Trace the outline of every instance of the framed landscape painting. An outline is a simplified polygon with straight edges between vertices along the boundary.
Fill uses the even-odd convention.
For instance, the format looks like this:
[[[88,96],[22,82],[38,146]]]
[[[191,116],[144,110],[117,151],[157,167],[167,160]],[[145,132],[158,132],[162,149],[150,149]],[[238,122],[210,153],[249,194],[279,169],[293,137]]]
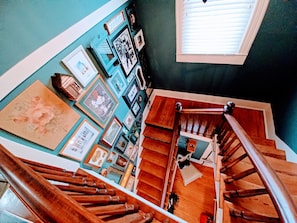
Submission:
[[[118,102],[116,98],[109,89],[100,76],[98,76],[91,84],[89,88],[85,92],[77,101],[75,105],[83,111],[87,115],[94,120],[97,124],[103,128],[105,128],[106,125],[111,118],[116,109],[118,105]]]
[[[36,81],[16,97],[0,111],[0,128],[19,137],[42,146],[49,149],[54,150],[67,135],[80,118],[80,115],[42,83],[40,81]]]
[[[111,122],[105,130],[105,131],[101,140],[104,144],[110,147],[112,147],[120,132],[122,128],[122,124],[121,123],[117,117],[114,117]]]

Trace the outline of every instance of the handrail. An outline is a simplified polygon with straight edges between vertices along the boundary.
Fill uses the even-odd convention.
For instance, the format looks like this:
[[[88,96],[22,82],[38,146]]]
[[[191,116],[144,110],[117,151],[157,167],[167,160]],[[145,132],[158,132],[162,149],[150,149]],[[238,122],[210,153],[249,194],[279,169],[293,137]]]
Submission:
[[[277,175],[268,162],[263,156],[257,149],[251,139],[245,131],[237,121],[231,114],[225,113],[224,112],[224,116],[232,129],[237,136],[250,159],[267,189],[275,206],[281,220],[281,221],[286,223],[297,222],[297,208],[287,190]]]
[[[82,222],[88,222],[93,223],[104,222],[89,212],[82,206],[66,195],[42,177],[34,172],[31,168],[27,167],[23,162],[15,158],[12,153],[8,151],[5,147],[0,144],[0,170],[8,182],[21,197],[34,213],[44,222],[61,222],[65,223]]]

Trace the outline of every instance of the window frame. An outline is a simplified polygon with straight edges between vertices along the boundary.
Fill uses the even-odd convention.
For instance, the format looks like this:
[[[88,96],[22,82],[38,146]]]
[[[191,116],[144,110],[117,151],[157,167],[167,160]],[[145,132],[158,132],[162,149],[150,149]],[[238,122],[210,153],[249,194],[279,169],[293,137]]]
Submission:
[[[222,54],[183,54],[181,50],[182,48],[182,36],[181,29],[182,23],[181,23],[183,12],[183,0],[175,0],[176,11],[176,62],[195,63],[203,63],[224,64],[239,65],[243,65],[246,59],[260,27],[268,7],[269,0],[260,0],[257,4],[255,10],[242,44],[238,53],[236,54],[228,54],[230,55]]]

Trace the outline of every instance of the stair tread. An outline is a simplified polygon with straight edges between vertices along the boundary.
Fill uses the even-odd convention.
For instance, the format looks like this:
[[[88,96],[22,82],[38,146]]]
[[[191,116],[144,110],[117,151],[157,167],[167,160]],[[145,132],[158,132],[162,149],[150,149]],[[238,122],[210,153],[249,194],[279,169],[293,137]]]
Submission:
[[[152,197],[149,196],[145,193],[140,190],[141,191],[137,191],[137,195],[138,195],[150,202],[158,206],[160,206],[160,200],[157,200]]]
[[[146,138],[147,137],[167,143],[170,143],[172,138],[173,133],[171,132],[173,131],[169,130],[153,126],[149,126],[149,125],[145,127],[143,134]]]
[[[155,164],[148,161],[142,160],[142,162],[140,164],[139,169],[152,174],[159,178],[164,179],[166,174],[166,168],[163,168],[159,166],[156,166]],[[156,168],[157,167],[159,168]]]
[[[168,157],[167,156],[151,150],[144,148],[141,153],[140,157],[144,160],[145,159],[159,166],[166,168],[167,166],[168,161]]]
[[[141,192],[147,195],[147,197],[149,197],[156,201],[160,201],[162,197],[162,192],[159,190],[150,186],[150,185],[143,182],[138,182],[137,189],[138,192]]]
[[[147,184],[153,187],[162,191],[163,189],[164,184],[163,179],[157,177],[147,172],[143,171],[140,170],[140,172],[138,176],[139,181],[145,182]]]
[[[175,106],[176,100],[177,99],[158,96],[156,96],[151,107],[151,109],[145,121],[146,124],[151,125],[157,126],[168,129],[173,129],[175,120],[176,111]]]
[[[286,160],[286,152],[282,150],[276,149],[275,146],[265,145],[256,144],[256,147],[263,155],[268,156],[279,159],[284,160]]]
[[[167,143],[165,143],[160,141],[145,137],[142,143],[142,147],[159,153],[167,156],[169,154],[171,145]]]

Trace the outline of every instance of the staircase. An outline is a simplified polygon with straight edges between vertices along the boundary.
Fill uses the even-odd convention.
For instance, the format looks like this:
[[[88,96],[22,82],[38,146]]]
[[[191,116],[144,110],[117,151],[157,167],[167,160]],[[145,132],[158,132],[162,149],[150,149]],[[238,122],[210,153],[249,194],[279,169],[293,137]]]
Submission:
[[[247,143],[239,137],[237,132],[232,130],[222,119],[223,109],[197,109],[199,112],[192,112],[196,109],[183,109],[177,119],[181,130],[189,133],[211,138],[215,140],[216,136],[218,137],[215,160],[216,180],[218,186],[217,203],[217,210],[222,210],[222,214],[216,222],[295,222],[296,217],[297,191],[296,183],[297,181],[297,164],[286,161],[286,155],[284,151],[277,148],[274,140],[258,137],[253,133],[250,138],[240,125],[238,128],[240,133],[249,139]],[[176,151],[172,145],[177,140],[174,137],[174,120],[175,116],[174,112],[176,100],[167,98],[156,97],[145,122],[146,126],[143,132],[144,138],[142,145],[143,149],[141,156],[140,172],[138,177],[137,194],[157,205],[163,208],[161,198],[164,193],[168,196],[168,184],[172,183],[165,173],[167,163],[167,169],[172,175],[172,166],[168,159],[166,160],[171,148],[172,159],[175,159]],[[246,147],[250,147],[250,143],[255,151],[256,157],[263,157],[265,163],[272,168],[272,173],[266,169],[266,164],[260,168],[256,166],[258,161],[254,161],[253,155],[246,151]],[[270,180],[265,179],[265,175],[271,175],[274,180],[280,179],[280,183],[271,183],[279,189],[279,193],[273,194],[273,189],[270,188]],[[280,206],[284,206],[289,212],[293,213],[291,217],[287,211],[282,211]],[[282,202],[277,205],[279,195]],[[288,220],[283,216],[287,214],[289,215]],[[166,187],[164,179],[169,181]],[[289,198],[285,193],[287,190]],[[243,124],[249,123],[246,120]],[[170,141],[170,137],[175,139]],[[289,201],[293,201],[292,206]],[[251,130],[254,128],[246,128]]]
[[[176,112],[175,107],[175,99],[156,97],[149,113],[145,121],[145,128],[143,132],[144,138],[142,145],[142,151],[140,155],[141,161],[139,167],[138,182],[136,191],[138,195],[163,208],[166,198],[164,194],[166,195],[167,187],[171,182],[169,178],[170,172],[174,169],[170,169],[172,161],[172,152],[171,147],[174,140],[174,132],[175,116]]]

